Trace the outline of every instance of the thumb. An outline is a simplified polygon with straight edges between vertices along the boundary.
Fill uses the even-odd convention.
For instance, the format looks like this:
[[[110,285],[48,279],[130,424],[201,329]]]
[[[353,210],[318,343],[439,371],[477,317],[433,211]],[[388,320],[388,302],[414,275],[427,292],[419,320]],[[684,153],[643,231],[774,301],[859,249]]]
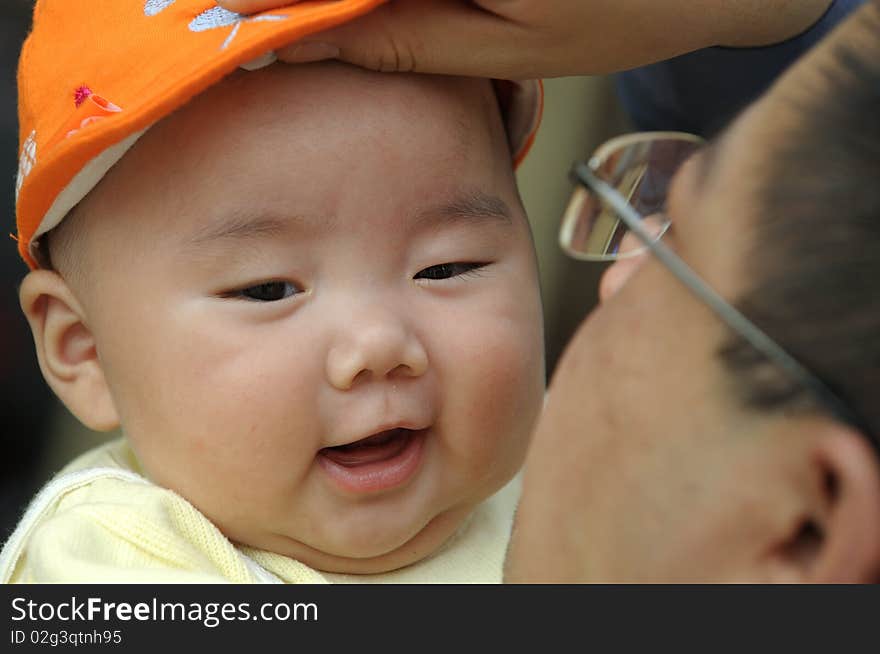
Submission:
[[[230,11],[241,14],[252,14],[271,9],[276,9],[282,6],[286,6],[297,3],[300,0],[216,0],[217,4],[221,7]]]
[[[420,48],[415,48],[415,38],[398,27],[391,27],[384,18],[376,19],[375,15],[367,15],[350,23],[310,36],[276,51],[279,60],[289,63],[305,63],[329,59],[338,59],[370,70],[396,72],[409,72],[417,69],[419,58],[416,53]]]
[[[303,63],[320,59],[334,58],[365,68],[378,71],[436,73],[470,76],[508,78],[529,77],[511,44],[525,40],[515,23],[485,11],[468,2],[450,2],[446,0],[423,0],[419,2],[395,2],[387,3],[348,23],[308,37],[277,52],[279,60],[291,63]]]

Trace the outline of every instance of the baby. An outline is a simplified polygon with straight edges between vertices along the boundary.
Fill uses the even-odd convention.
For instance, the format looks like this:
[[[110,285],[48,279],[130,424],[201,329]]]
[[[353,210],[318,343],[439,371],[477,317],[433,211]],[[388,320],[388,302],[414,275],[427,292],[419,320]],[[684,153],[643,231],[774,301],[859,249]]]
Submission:
[[[307,3],[247,20],[215,9],[211,0],[89,0],[90,21],[81,22],[70,0],[42,0],[20,66],[23,148],[18,201],[20,249],[32,268],[19,289],[42,371],[55,393],[84,424],[99,431],[122,427],[125,438],[88,453],[63,470],[38,496],[0,556],[0,580],[20,582],[158,581],[314,582],[329,581],[498,581],[516,494],[510,482],[520,467],[543,393],[542,323],[536,268],[529,228],[515,185],[512,162],[529,130],[515,125],[534,106],[522,96],[502,95],[489,80],[371,73],[340,64],[280,65],[223,75],[298,34],[350,18],[376,2]],[[61,78],[71,90],[68,112],[40,104]],[[82,36],[70,30],[110,35],[76,57]],[[101,75],[98,65],[124,71],[120,83],[88,83]],[[209,43],[197,29],[200,19],[218,32]],[[52,56],[58,70],[40,68]]]

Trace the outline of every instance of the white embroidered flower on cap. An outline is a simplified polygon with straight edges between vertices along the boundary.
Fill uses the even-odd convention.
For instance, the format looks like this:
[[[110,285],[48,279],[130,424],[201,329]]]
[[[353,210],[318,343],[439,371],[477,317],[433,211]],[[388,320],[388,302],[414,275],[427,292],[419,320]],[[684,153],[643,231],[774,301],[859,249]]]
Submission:
[[[172,4],[176,3],[176,0],[146,0],[144,11],[146,16],[154,16],[156,15]]]
[[[25,180],[36,164],[37,156],[37,152],[36,131],[32,131],[22,146],[22,150],[19,162],[19,166],[17,174],[15,196],[16,194],[16,204],[22,186]]]
[[[288,19],[286,15],[268,14],[250,17],[227,10],[218,6],[214,6],[204,11],[189,23],[189,30],[195,33],[232,26],[232,30],[220,49],[225,50],[235,39],[240,29],[242,24],[256,22],[275,22]],[[176,2],[176,0],[146,0],[144,11],[146,16],[155,16]]]

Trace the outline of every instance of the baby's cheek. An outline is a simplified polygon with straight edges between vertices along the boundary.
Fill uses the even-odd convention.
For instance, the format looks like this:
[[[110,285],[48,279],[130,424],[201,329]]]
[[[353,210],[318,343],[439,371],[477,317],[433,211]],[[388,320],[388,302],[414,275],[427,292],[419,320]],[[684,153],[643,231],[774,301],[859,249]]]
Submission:
[[[447,408],[457,426],[451,433],[449,447],[470,475],[485,475],[497,472],[512,473],[522,463],[530,432],[543,400],[543,359],[540,330],[521,321],[496,320],[472,321],[462,328],[458,339],[457,366],[453,373],[453,380],[448,386]],[[478,333],[482,338],[473,338]]]
[[[155,381],[151,414],[143,422],[149,457],[166,484],[207,505],[216,498],[231,494],[243,499],[259,499],[264,490],[291,477],[298,478],[309,465],[314,453],[314,428],[310,420],[313,414],[297,403],[300,397],[307,407],[309,398],[303,396],[305,375],[282,356],[253,346],[223,347],[205,338],[201,348],[173,353],[176,372],[168,379]]]

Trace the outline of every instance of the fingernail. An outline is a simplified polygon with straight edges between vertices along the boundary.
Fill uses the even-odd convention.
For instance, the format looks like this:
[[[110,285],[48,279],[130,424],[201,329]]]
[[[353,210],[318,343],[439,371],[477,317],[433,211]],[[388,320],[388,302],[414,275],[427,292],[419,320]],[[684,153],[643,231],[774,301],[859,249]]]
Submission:
[[[287,48],[278,54],[283,61],[290,63],[307,63],[337,58],[340,53],[339,48],[326,42],[305,42]]]

